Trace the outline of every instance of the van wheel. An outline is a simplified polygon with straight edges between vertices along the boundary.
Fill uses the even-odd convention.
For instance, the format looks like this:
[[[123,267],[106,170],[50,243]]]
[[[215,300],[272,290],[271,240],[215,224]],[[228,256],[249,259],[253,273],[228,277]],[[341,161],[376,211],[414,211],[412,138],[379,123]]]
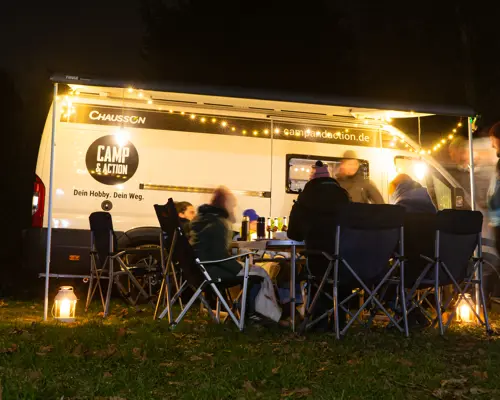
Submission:
[[[130,266],[131,271],[139,283],[152,299],[156,299],[157,295],[161,285],[162,276],[161,271],[161,260],[153,256],[144,257],[133,255],[127,255],[125,261],[126,264]],[[145,304],[149,301],[142,296],[140,296],[140,292],[126,275],[121,275],[119,279],[120,283],[124,290],[120,290],[122,296],[129,301],[137,301],[137,304]],[[154,244],[147,244],[143,245],[131,247],[138,249],[159,249],[160,247]]]

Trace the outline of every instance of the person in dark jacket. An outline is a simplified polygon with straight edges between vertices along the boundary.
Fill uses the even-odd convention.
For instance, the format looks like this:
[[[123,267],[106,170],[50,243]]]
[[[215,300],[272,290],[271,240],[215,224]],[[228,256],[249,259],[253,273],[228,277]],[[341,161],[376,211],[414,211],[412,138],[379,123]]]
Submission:
[[[197,216],[191,221],[190,241],[199,259],[204,260],[213,260],[224,259],[230,257],[230,247],[232,239],[232,225],[235,221],[234,213],[234,209],[236,205],[236,197],[227,189],[222,187],[215,190],[210,203],[199,207]],[[213,279],[221,278],[227,280],[236,277],[243,267],[237,260],[233,259],[219,264],[208,264],[206,268],[208,272]]]
[[[415,181],[407,174],[399,174],[389,185],[389,192],[391,203],[397,205],[404,207],[407,212],[414,213],[436,213],[437,210],[426,188],[419,183]]]
[[[336,176],[338,183],[348,192],[352,202],[363,203],[384,204],[383,197],[375,185],[370,180],[365,178],[359,164],[356,153],[350,150],[344,153],[342,161],[340,165],[339,171]]]
[[[194,218],[196,214],[194,207],[191,203],[184,201],[174,203],[178,214],[181,225],[184,231],[189,237],[190,227],[191,222]]]
[[[306,249],[311,250],[322,250],[332,253],[334,249],[335,236],[336,206],[349,203],[349,194],[330,175],[327,165],[324,165],[320,160],[312,168],[310,179],[307,183],[292,207],[287,234],[290,239],[301,241],[305,239]],[[308,265],[318,284],[323,276],[328,265],[328,261],[322,256],[314,256],[310,255]],[[319,299],[313,317],[319,316],[332,307],[332,301],[322,294]],[[326,319],[314,327],[320,331],[328,329],[328,322]],[[351,291],[346,288],[339,288],[339,299],[345,298]],[[326,293],[331,293],[331,285],[324,288]]]

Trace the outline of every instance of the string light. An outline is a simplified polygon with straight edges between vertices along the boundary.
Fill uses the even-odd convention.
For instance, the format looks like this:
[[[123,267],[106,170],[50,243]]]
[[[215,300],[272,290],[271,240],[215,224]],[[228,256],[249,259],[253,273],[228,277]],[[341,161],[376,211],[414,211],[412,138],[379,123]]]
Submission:
[[[428,149],[423,149],[419,150],[420,154],[426,154],[424,153],[430,154],[434,152],[438,151],[446,146],[443,146],[449,141],[454,140],[452,139],[456,136],[453,134],[457,133],[458,129],[462,127],[463,126],[462,122],[458,122],[455,128],[452,129],[452,133],[450,133],[441,138],[437,143],[430,148]]]
[[[206,122],[206,118],[204,117],[203,117],[199,120],[203,123]]]
[[[228,122],[224,121],[221,123],[222,127],[226,127],[227,125],[227,123]]]

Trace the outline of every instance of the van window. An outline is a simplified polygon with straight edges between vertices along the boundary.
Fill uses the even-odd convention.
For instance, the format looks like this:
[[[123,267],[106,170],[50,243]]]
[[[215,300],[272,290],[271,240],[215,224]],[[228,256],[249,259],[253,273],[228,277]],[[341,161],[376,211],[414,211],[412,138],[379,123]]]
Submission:
[[[408,175],[425,187],[426,187],[434,203],[439,210],[453,208],[453,200],[454,188],[434,167],[430,166],[423,160],[410,157],[397,156],[395,159],[395,165],[397,174],[403,173]]]
[[[339,157],[327,157],[307,155],[290,154],[286,156],[286,193],[298,194],[302,191],[306,183],[308,182],[311,170],[316,161],[320,160],[327,166],[331,176],[335,177],[338,171],[343,158]],[[360,171],[364,176],[365,179],[369,179],[369,164],[367,160],[358,159],[360,166]]]

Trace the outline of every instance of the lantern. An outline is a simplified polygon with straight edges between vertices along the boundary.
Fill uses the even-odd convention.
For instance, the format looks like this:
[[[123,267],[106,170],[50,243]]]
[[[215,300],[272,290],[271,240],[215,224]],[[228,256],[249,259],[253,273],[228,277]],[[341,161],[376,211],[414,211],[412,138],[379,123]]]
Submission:
[[[75,313],[77,298],[71,286],[61,286],[59,291],[55,298],[53,313],[55,319],[62,322],[75,322]]]
[[[461,297],[457,305],[456,311],[457,321],[464,322],[474,322],[474,313],[470,305],[473,304],[470,294],[466,293],[465,295]]]

